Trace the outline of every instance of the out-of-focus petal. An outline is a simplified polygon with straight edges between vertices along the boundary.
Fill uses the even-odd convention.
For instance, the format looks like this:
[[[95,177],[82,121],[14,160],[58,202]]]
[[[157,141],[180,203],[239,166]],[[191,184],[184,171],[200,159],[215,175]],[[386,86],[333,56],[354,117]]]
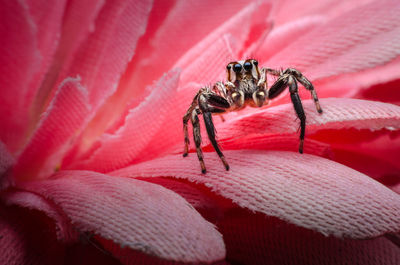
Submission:
[[[288,0],[279,0],[274,2],[274,8],[273,17],[274,21],[278,26],[304,17],[316,15],[322,15],[329,18],[332,18],[343,14],[343,13],[363,5],[373,0],[347,1],[323,0],[316,2],[311,2],[308,0],[298,0],[294,1]]]
[[[231,261],[235,264],[307,264],[311,265],[322,264],[332,265],[341,264],[353,264],[362,265],[366,264],[375,265],[397,265],[400,258],[400,251],[393,243],[383,237],[374,239],[363,240],[345,239],[345,240],[332,237],[327,237],[309,230],[288,224],[275,218],[266,218],[261,214],[255,214],[243,209],[236,209],[225,213],[223,220],[219,220],[219,229],[224,235],[224,239],[227,246],[227,260]]]
[[[72,242],[76,241],[78,236],[76,231],[74,230],[69,222],[68,218],[63,212],[58,212],[57,207],[49,201],[38,195],[33,192],[16,190],[10,190],[12,191],[7,191],[0,194],[0,198],[5,205],[10,206],[17,206],[32,210],[36,210],[41,212],[45,214],[54,221],[55,232],[57,236],[57,239],[63,242]]]
[[[29,97],[30,89],[29,84],[39,68],[41,63],[40,52],[38,48],[37,29],[33,20],[25,3],[21,1],[1,1],[0,8],[0,15],[1,19],[0,30],[0,34],[2,38],[0,49],[0,88],[1,95],[0,104],[0,118],[2,125],[0,132],[1,141],[4,142],[12,153],[18,150],[22,142],[22,138],[28,125],[27,108],[30,104]]]
[[[82,79],[82,84],[89,90],[89,102],[93,105],[94,111],[113,93],[116,91],[119,79],[134,54],[138,39],[142,36],[145,31],[148,17],[152,3],[151,1],[108,1],[102,8],[96,20],[94,32],[92,32],[78,50],[70,67],[61,75],[61,79],[66,77],[79,75]]]
[[[231,199],[240,206],[255,211],[261,212],[269,216],[274,216],[293,224],[319,232],[325,235],[348,238],[366,238],[375,237],[390,232],[396,232],[400,230],[400,196],[384,186],[365,175],[345,166],[326,159],[310,155],[301,155],[293,152],[261,151],[226,151],[225,155],[230,163],[231,171],[226,171],[216,154],[205,153],[205,160],[208,171],[206,175],[201,174],[197,157],[192,155],[184,159],[181,155],[169,156],[140,164],[116,171],[113,175],[129,177],[171,176],[205,184],[215,192],[227,198]]]
[[[207,36],[226,21],[233,17],[248,5],[249,1],[235,1],[225,0],[216,2],[214,1],[193,1],[177,0],[170,9],[169,12],[162,23],[157,27],[152,28],[153,37],[149,39],[149,44],[143,47],[141,59],[137,66],[133,70],[126,85],[136,91],[143,91],[144,86],[149,84],[152,80],[157,79],[165,72],[172,68],[181,56]],[[219,37],[228,32],[223,30]],[[158,16],[156,19],[163,16],[164,14]]]
[[[51,226],[51,220],[37,211],[31,211],[16,207],[5,207],[0,204],[0,264],[15,265],[44,265],[61,264],[64,256],[64,247],[57,242],[53,233],[54,231]]]
[[[364,5],[359,6],[344,13],[321,25],[305,35],[291,42],[291,44],[268,60],[268,64],[273,67],[285,67],[292,66],[297,67],[313,79],[318,79],[334,75],[338,75],[343,73],[354,72],[388,63],[400,55],[400,29],[398,26],[400,22],[400,18],[398,14],[400,11],[400,6],[396,0],[389,0],[387,1],[373,1]],[[258,55],[262,58],[262,54]]]
[[[70,147],[72,139],[79,133],[82,126],[87,120],[91,109],[86,88],[82,87],[80,78],[68,78],[61,84],[58,92],[45,113],[44,113],[41,121],[27,146],[19,157],[13,173],[17,180],[23,180],[48,177],[60,166],[61,160],[68,147]]]
[[[6,146],[3,142],[0,141],[0,190],[1,190],[9,186],[12,182],[12,180],[9,173],[10,173],[10,169],[11,169],[15,162],[15,161],[14,157],[10,154]]]
[[[88,37],[91,32],[95,29],[95,20],[99,13],[101,8],[104,5],[104,1],[92,0],[83,1],[77,0],[69,0],[62,18],[62,26],[59,30],[60,39],[58,45],[53,61],[36,95],[34,105],[32,111],[32,122],[36,122],[40,115],[45,109],[51,100],[57,90],[58,86],[55,85],[60,74],[63,70],[67,69],[73,61],[74,56],[77,50]],[[37,9],[44,8],[39,4],[35,4]],[[48,15],[48,12],[43,12],[38,10],[40,14]],[[31,1],[36,3],[38,1]]]
[[[155,85],[150,88],[151,94],[140,104],[136,107],[130,110],[126,117],[124,122],[115,132],[109,133],[105,133],[100,140],[93,145],[98,147],[90,153],[89,158],[85,159],[75,158],[75,164],[65,166],[69,168],[90,169],[102,172],[110,171],[124,166],[146,153],[146,147],[164,122],[170,122],[170,110],[174,108],[176,103],[170,99],[175,97],[178,84],[180,71],[178,70],[173,70],[158,81]],[[81,146],[82,152],[85,152],[86,146]]]
[[[147,254],[170,260],[189,262],[210,262],[223,259],[225,255],[225,249],[221,234],[217,232],[213,226],[205,220],[184,200],[177,194],[158,185],[153,184],[138,180],[108,176],[88,171],[60,171],[54,179],[25,183],[21,186],[28,190],[35,191],[56,204],[70,219],[74,226],[82,232],[91,232],[104,238],[109,239],[123,247],[128,247],[134,250],[138,250]]]

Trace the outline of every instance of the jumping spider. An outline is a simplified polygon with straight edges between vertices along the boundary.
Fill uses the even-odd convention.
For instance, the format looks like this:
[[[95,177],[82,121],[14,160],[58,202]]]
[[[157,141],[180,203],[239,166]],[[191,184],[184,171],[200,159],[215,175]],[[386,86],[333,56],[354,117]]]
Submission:
[[[305,77],[298,70],[291,68],[284,70],[276,70],[268,68],[263,68],[259,69],[257,60],[252,59],[247,60],[231,62],[227,65],[227,83],[218,82],[211,87],[204,87],[199,90],[195,96],[189,108],[183,118],[184,138],[185,143],[183,157],[187,156],[189,147],[188,124],[189,118],[193,126],[193,135],[198,158],[199,159],[202,173],[206,173],[206,168],[203,159],[203,154],[201,148],[201,142],[200,127],[198,115],[202,113],[208,136],[215,150],[219,156],[226,169],[229,170],[229,166],[215,138],[215,130],[212,119],[212,113],[221,114],[226,112],[240,110],[246,106],[257,107],[261,107],[267,104],[269,99],[273,99],[283,92],[289,86],[290,95],[296,114],[300,121],[300,139],[299,152],[303,154],[303,144],[305,132],[306,118],[298,91],[297,81],[301,83],[306,89],[310,91],[318,112],[322,113],[318,98],[313,86],[309,80]],[[267,73],[278,77],[275,82],[268,90],[267,85]]]

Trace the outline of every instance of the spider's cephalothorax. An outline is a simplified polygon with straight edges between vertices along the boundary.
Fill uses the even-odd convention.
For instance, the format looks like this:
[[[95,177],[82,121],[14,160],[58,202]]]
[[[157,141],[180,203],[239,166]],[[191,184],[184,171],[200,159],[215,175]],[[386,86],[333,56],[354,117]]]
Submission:
[[[200,89],[195,96],[189,108],[183,118],[183,122],[185,138],[185,143],[184,156],[188,155],[189,144],[188,125],[190,119],[193,126],[193,135],[197,153],[200,162],[202,173],[206,172],[201,145],[200,125],[198,115],[202,113],[209,139],[222,161],[226,169],[229,170],[229,166],[219,147],[215,137],[215,131],[212,119],[212,114],[220,114],[231,111],[238,110],[247,106],[256,107],[260,107],[268,103],[268,100],[276,97],[283,92],[286,87],[289,87],[290,96],[296,113],[300,121],[300,141],[299,152],[303,154],[303,144],[305,132],[305,122],[306,118],[298,92],[297,82],[300,82],[304,87],[310,91],[316,106],[317,112],[322,113],[317,95],[310,81],[306,78],[296,69],[290,68],[283,71],[266,68],[259,69],[257,60],[252,59],[248,59],[244,61],[238,61],[232,62],[227,65],[227,81],[224,83],[218,82],[212,87],[205,87]],[[268,90],[266,73],[277,76],[275,83]]]

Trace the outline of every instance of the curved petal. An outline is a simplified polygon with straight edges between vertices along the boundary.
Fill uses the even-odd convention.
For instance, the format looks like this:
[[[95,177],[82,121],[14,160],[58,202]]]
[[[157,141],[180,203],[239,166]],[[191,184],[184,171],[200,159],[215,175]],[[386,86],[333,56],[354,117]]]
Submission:
[[[60,171],[54,179],[25,183],[21,185],[25,189],[34,191],[51,200],[67,214],[74,226],[83,232],[92,232],[104,238],[109,239],[120,245],[165,259],[186,262],[210,262],[223,259],[226,254],[222,237],[211,224],[206,221],[184,200],[177,194],[159,186],[142,181],[116,177],[112,177],[88,171]]]
[[[87,120],[92,107],[89,103],[88,92],[85,87],[82,87],[80,78],[68,78],[62,83],[58,92],[47,110],[43,115],[42,119],[28,144],[18,158],[17,163],[13,171],[13,174],[17,180],[24,180],[47,177],[59,168],[62,157],[70,146],[73,139],[79,133],[82,126]]]
[[[38,48],[37,29],[25,1],[2,1],[0,5],[0,16],[1,20],[0,33],[2,37],[2,43],[0,46],[0,91],[1,95],[0,104],[0,118],[2,125],[0,132],[0,138],[7,146],[12,153],[16,152],[20,147],[23,142],[22,137],[27,129],[28,121],[27,110],[30,103],[27,99],[30,92],[29,84],[39,68],[41,64],[40,52]]]
[[[63,246],[57,242],[54,236],[54,232],[50,224],[51,220],[47,218],[39,212],[15,207],[6,207],[0,205],[0,256],[0,264],[39,265],[61,264],[65,254]]]
[[[10,190],[12,191],[7,191],[0,194],[1,199],[5,205],[10,206],[12,205],[21,207],[32,210],[36,210],[41,212],[45,214],[54,221],[57,239],[63,242],[73,242],[77,240],[78,236],[76,231],[74,230],[69,222],[68,217],[63,214],[64,213],[58,211],[57,207],[49,201],[36,194],[32,192],[26,191]]]
[[[225,155],[230,163],[231,171],[226,171],[216,154],[205,155],[205,161],[209,172],[205,175],[201,174],[196,156],[184,159],[180,155],[169,156],[116,171],[112,175],[130,177],[171,176],[205,184],[215,192],[232,200],[242,207],[263,213],[270,216],[274,216],[293,224],[319,232],[325,235],[332,235],[336,237],[355,238],[364,238],[375,237],[390,232],[396,232],[400,230],[400,196],[367,176],[347,167],[329,160],[310,155],[300,155],[294,152],[236,151],[226,151]]]
[[[176,89],[178,85],[180,70],[176,69],[171,71],[159,80],[155,85],[150,88],[151,94],[142,102],[137,106],[130,110],[125,119],[123,124],[114,132],[106,133],[101,136],[100,140],[92,146],[98,146],[95,150],[91,152],[88,159],[75,158],[75,164],[65,166],[68,168],[81,169],[90,169],[102,172],[106,172],[120,168],[128,164],[133,160],[143,155],[149,142],[157,134],[155,134],[162,126],[163,122],[169,122],[170,110],[174,108],[175,103],[169,99],[176,97]],[[81,153],[85,154],[87,146],[80,146]]]
[[[400,129],[400,107],[395,105],[384,103],[354,99],[336,98],[320,99],[321,106],[324,112],[321,115],[316,112],[314,104],[311,100],[303,101],[304,108],[307,118],[306,122],[307,128],[307,133],[318,130],[325,129],[344,129],[348,128],[378,130],[385,128],[392,130]],[[294,120],[295,116],[293,105],[290,103],[284,105],[252,111],[245,115],[241,115],[237,118],[226,122],[217,128],[219,136],[225,138],[237,138],[246,136],[253,133],[260,133],[264,132],[270,134],[295,132],[298,130],[299,122]]]
[[[307,264],[311,265],[318,264],[334,265],[339,264],[364,264],[377,265],[384,264],[396,265],[400,259],[400,252],[397,246],[383,237],[367,240],[340,239],[332,237],[328,237],[303,228],[288,224],[275,218],[266,218],[261,214],[255,214],[243,209],[240,210],[236,209],[225,213],[224,218],[219,221],[219,228],[224,235],[224,239],[227,246],[227,259],[239,264]]]
[[[288,46],[273,57],[269,59],[269,65],[275,67],[283,67],[294,66],[299,68],[314,80],[329,76],[358,71],[387,63],[394,59],[400,55],[400,29],[398,26],[400,22],[400,18],[398,14],[400,11],[400,6],[396,0],[390,0],[386,1],[373,1],[349,10],[294,41]]]

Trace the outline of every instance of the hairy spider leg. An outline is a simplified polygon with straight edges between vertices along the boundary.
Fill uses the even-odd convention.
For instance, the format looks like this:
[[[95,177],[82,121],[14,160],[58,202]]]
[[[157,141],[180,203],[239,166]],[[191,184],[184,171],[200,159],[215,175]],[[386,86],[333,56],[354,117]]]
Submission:
[[[200,92],[198,92],[195,96],[189,108],[185,114],[183,118],[183,122],[184,138],[184,149],[183,156],[185,157],[188,155],[189,147],[190,142],[188,132],[188,122],[191,117],[193,111],[196,107],[197,106],[197,102],[198,96]]]
[[[300,129],[301,127],[300,138],[299,153],[303,153],[303,146],[305,134],[306,120],[306,116],[302,105],[301,100],[298,94],[298,88],[296,79],[290,74],[282,74],[271,87],[268,94],[269,99],[273,99],[283,92],[285,88],[289,86],[290,96],[297,116],[300,120]]]
[[[198,103],[203,116],[204,121],[206,129],[209,139],[224,165],[226,170],[229,170],[229,165],[226,160],[215,138],[215,129],[212,118],[212,113],[224,113],[230,106],[229,102],[224,98],[214,93],[205,93],[199,95]],[[202,173],[206,173],[206,170],[202,168]]]
[[[286,74],[291,75],[295,77],[297,81],[299,81],[306,89],[310,91],[312,97],[316,107],[316,109],[318,113],[322,113],[323,112],[321,107],[319,101],[316,91],[313,86],[311,82],[299,71],[296,69],[292,68],[288,68],[284,71],[275,70],[270,68],[266,68],[266,71],[271,74],[277,76],[285,75]]]
[[[193,136],[196,148],[197,155],[200,163],[202,173],[206,173],[206,169],[201,148],[201,138],[200,125],[198,115],[200,114],[200,110],[197,108],[193,110],[191,114],[191,120],[193,127]]]

